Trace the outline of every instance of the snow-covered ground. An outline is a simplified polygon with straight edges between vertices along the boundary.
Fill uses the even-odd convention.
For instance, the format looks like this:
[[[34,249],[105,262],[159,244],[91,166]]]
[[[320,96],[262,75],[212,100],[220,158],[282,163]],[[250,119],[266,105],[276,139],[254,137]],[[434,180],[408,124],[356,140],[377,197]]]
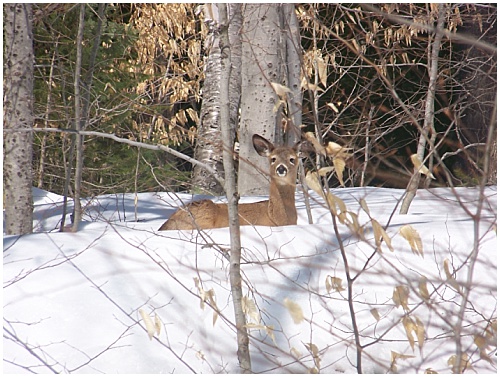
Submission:
[[[450,372],[458,345],[464,352],[466,372],[496,374],[497,241],[496,232],[496,187],[487,187],[479,218],[475,217],[479,194],[478,188],[420,190],[406,215],[398,215],[403,190],[377,188],[351,188],[332,190],[359,219],[361,238],[339,222],[336,234],[330,213],[316,193],[310,193],[314,224],[309,226],[302,194],[297,193],[298,225],[283,227],[242,227],[244,289],[251,340],[252,371],[256,372],[291,373],[318,370],[322,373],[355,373],[357,360],[355,331],[359,337],[363,373],[382,373],[393,370],[401,373]],[[4,338],[3,345],[3,373],[37,372],[122,373],[202,373],[237,372],[236,339],[225,249],[229,246],[228,228],[202,232],[156,231],[181,202],[193,200],[190,195],[139,193],[136,220],[133,194],[103,196],[86,201],[85,220],[77,233],[56,232],[62,208],[60,196],[35,189],[35,233],[24,237],[4,236],[3,295]],[[377,252],[371,218],[386,226],[393,252],[385,240]],[[421,238],[423,255],[414,250],[399,230],[409,224]],[[349,303],[347,272],[352,280],[352,298]],[[359,200],[365,200],[370,216],[363,210]],[[141,312],[154,324],[147,326]],[[260,198],[243,198],[246,202]]]

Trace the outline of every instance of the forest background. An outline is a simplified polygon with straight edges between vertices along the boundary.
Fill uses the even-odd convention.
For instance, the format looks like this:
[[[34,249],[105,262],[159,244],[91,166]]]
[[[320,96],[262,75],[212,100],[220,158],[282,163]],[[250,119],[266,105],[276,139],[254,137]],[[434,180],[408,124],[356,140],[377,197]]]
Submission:
[[[496,137],[490,137],[492,146],[487,146],[489,129],[496,133],[496,5],[464,4],[443,5],[387,4],[379,7],[339,4],[234,6],[230,13],[230,34],[241,36],[231,47],[233,70],[239,46],[243,49],[240,76],[242,88],[231,99],[234,142],[240,141],[240,159],[251,160],[249,137],[259,132],[276,142],[294,142],[305,137],[315,146],[316,155],[303,161],[308,170],[332,165],[327,185],[406,187],[415,175],[410,156],[417,153],[430,172],[416,184],[428,186],[454,186],[475,185],[485,175],[489,184],[496,183],[496,163],[484,170],[485,152],[496,161]],[[34,69],[33,108],[35,131],[75,130],[80,119],[79,131],[106,133],[125,140],[169,147],[223,174],[219,113],[220,49],[218,43],[219,28],[217,7],[192,4],[34,4],[32,11]],[[223,194],[223,188],[204,166],[159,150],[136,147],[99,136],[80,136],[67,132],[33,132],[32,178],[33,186],[61,194],[89,197],[112,192],[183,191]],[[240,193],[266,194],[265,181],[248,188],[240,171]],[[249,87],[256,75],[247,69],[258,69],[263,75],[257,88]],[[321,149],[330,142],[338,148],[333,156]],[[75,173],[75,159],[81,162],[82,171]],[[16,127],[7,121],[4,128]],[[271,54],[275,61],[265,63]]]

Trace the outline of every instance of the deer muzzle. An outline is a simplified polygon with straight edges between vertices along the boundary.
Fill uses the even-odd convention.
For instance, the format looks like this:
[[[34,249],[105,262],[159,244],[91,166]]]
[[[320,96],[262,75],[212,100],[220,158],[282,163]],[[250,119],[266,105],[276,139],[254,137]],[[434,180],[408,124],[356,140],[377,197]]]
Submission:
[[[285,177],[287,175],[288,171],[287,167],[285,165],[281,164],[277,166],[276,170],[276,174],[281,177]]]

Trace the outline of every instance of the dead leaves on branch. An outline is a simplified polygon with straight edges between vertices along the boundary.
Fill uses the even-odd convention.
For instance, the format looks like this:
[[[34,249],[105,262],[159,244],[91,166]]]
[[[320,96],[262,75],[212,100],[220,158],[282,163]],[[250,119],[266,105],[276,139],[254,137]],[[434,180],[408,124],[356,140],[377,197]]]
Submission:
[[[421,174],[432,179],[436,179],[433,175],[421,160],[419,156],[416,154],[412,154],[410,157],[412,163],[415,169]]]
[[[342,279],[334,276],[327,275],[325,282],[325,286],[328,293],[332,292],[330,291],[341,292],[345,290],[345,289],[342,285]]]
[[[152,339],[155,335],[158,336],[160,335],[162,323],[160,319],[156,313],[155,312],[154,318],[154,322],[151,318],[150,315],[147,314],[143,308],[139,309],[139,313],[143,321],[147,331],[149,339],[152,340]]]
[[[214,310],[213,315],[213,326],[217,322],[219,310],[217,306],[215,296],[215,292],[212,288],[208,291],[203,288],[201,283],[199,279],[195,277],[194,280],[195,285],[198,290],[198,292],[200,299],[200,307],[203,311],[205,307],[205,303],[208,303],[213,310]]]
[[[412,252],[419,255],[423,257],[423,246],[422,241],[418,232],[410,225],[404,225],[400,228],[399,233],[400,235],[407,240],[411,248]]]
[[[327,145],[322,145],[317,139],[313,132],[308,132],[304,133],[304,139],[311,143],[316,153],[327,157],[331,160],[333,164],[333,168],[324,168],[319,172],[323,176],[330,172],[330,171],[335,170],[335,173],[341,185],[344,186],[343,174],[345,169],[346,163],[346,159],[352,156],[351,152],[352,148],[344,147],[334,142],[329,141]]]
[[[408,312],[410,309],[408,305],[409,291],[410,293],[409,287],[405,285],[399,285],[394,288],[393,293],[392,299],[397,309],[401,306],[406,311],[404,312]]]
[[[141,76],[146,75],[151,77],[139,82],[136,87],[136,94],[141,97],[136,106],[136,112],[143,115],[144,122],[134,126],[142,136],[154,137],[164,143],[178,145],[186,141],[193,143],[198,121],[194,109],[183,109],[173,112],[173,105],[181,102],[186,103],[191,99],[200,100],[201,84],[204,76],[203,67],[202,44],[208,34],[208,29],[203,20],[203,15],[196,14],[196,4],[183,4],[170,3],[166,4],[140,4],[134,5],[131,20],[131,26],[138,32],[138,37],[135,41],[134,49],[137,56],[135,60],[136,73]],[[165,108],[165,103],[173,104],[169,109]],[[191,120],[188,125],[188,116]]]

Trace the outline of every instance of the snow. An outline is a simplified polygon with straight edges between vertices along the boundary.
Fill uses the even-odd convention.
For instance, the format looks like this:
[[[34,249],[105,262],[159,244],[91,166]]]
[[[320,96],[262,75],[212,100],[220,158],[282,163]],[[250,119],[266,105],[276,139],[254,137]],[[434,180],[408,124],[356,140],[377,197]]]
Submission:
[[[422,373],[427,369],[442,373],[452,372],[448,361],[456,354],[457,338],[469,361],[467,373],[496,373],[497,244],[496,235],[496,187],[486,187],[480,217],[475,216],[480,192],[479,188],[443,188],[418,191],[407,215],[399,215],[398,203],[404,190],[368,187],[336,189],[331,192],[342,200],[364,228],[364,237],[359,237],[337,218],[338,234],[334,230],[331,214],[317,195],[310,191],[313,225],[309,225],[303,195],[297,192],[298,225],[283,227],[241,227],[244,281],[243,292],[257,309],[246,316],[250,323],[252,370],[256,372],[301,373],[317,368],[323,373],[356,373],[356,349],[347,288],[346,268],[341,253],[342,248],[347,258],[349,275],[354,278],[352,302],[363,352],[362,367],[364,373]],[[180,203],[192,201],[192,195],[165,193],[138,193],[136,219],[133,194],[108,195],[85,200],[85,218],[78,232],[57,232],[62,210],[62,197],[35,188],[35,233],[20,237],[4,235],[3,298],[4,334],[4,373],[50,372],[108,373],[238,373],[234,317],[229,281],[229,264],[225,254],[230,245],[228,229],[215,229],[199,233],[195,231],[156,231]],[[398,232],[403,225],[412,225],[422,240],[423,256],[412,251],[409,242]],[[376,250],[371,218],[386,228],[393,250],[382,240],[381,251]],[[149,336],[139,309],[160,321],[160,331]],[[397,286],[405,286],[409,293],[407,306],[394,304],[393,293]],[[297,304],[304,318],[295,322],[285,302]],[[415,340],[412,348],[402,320],[414,325],[410,337]],[[426,300],[420,290],[423,281],[431,297]],[[420,345],[416,331],[421,328],[426,332]],[[361,208],[360,199],[366,202],[370,216]],[[254,197],[241,199],[247,202],[263,199]],[[460,333],[454,332],[460,317]],[[209,296],[215,300],[212,308],[209,304]]]

